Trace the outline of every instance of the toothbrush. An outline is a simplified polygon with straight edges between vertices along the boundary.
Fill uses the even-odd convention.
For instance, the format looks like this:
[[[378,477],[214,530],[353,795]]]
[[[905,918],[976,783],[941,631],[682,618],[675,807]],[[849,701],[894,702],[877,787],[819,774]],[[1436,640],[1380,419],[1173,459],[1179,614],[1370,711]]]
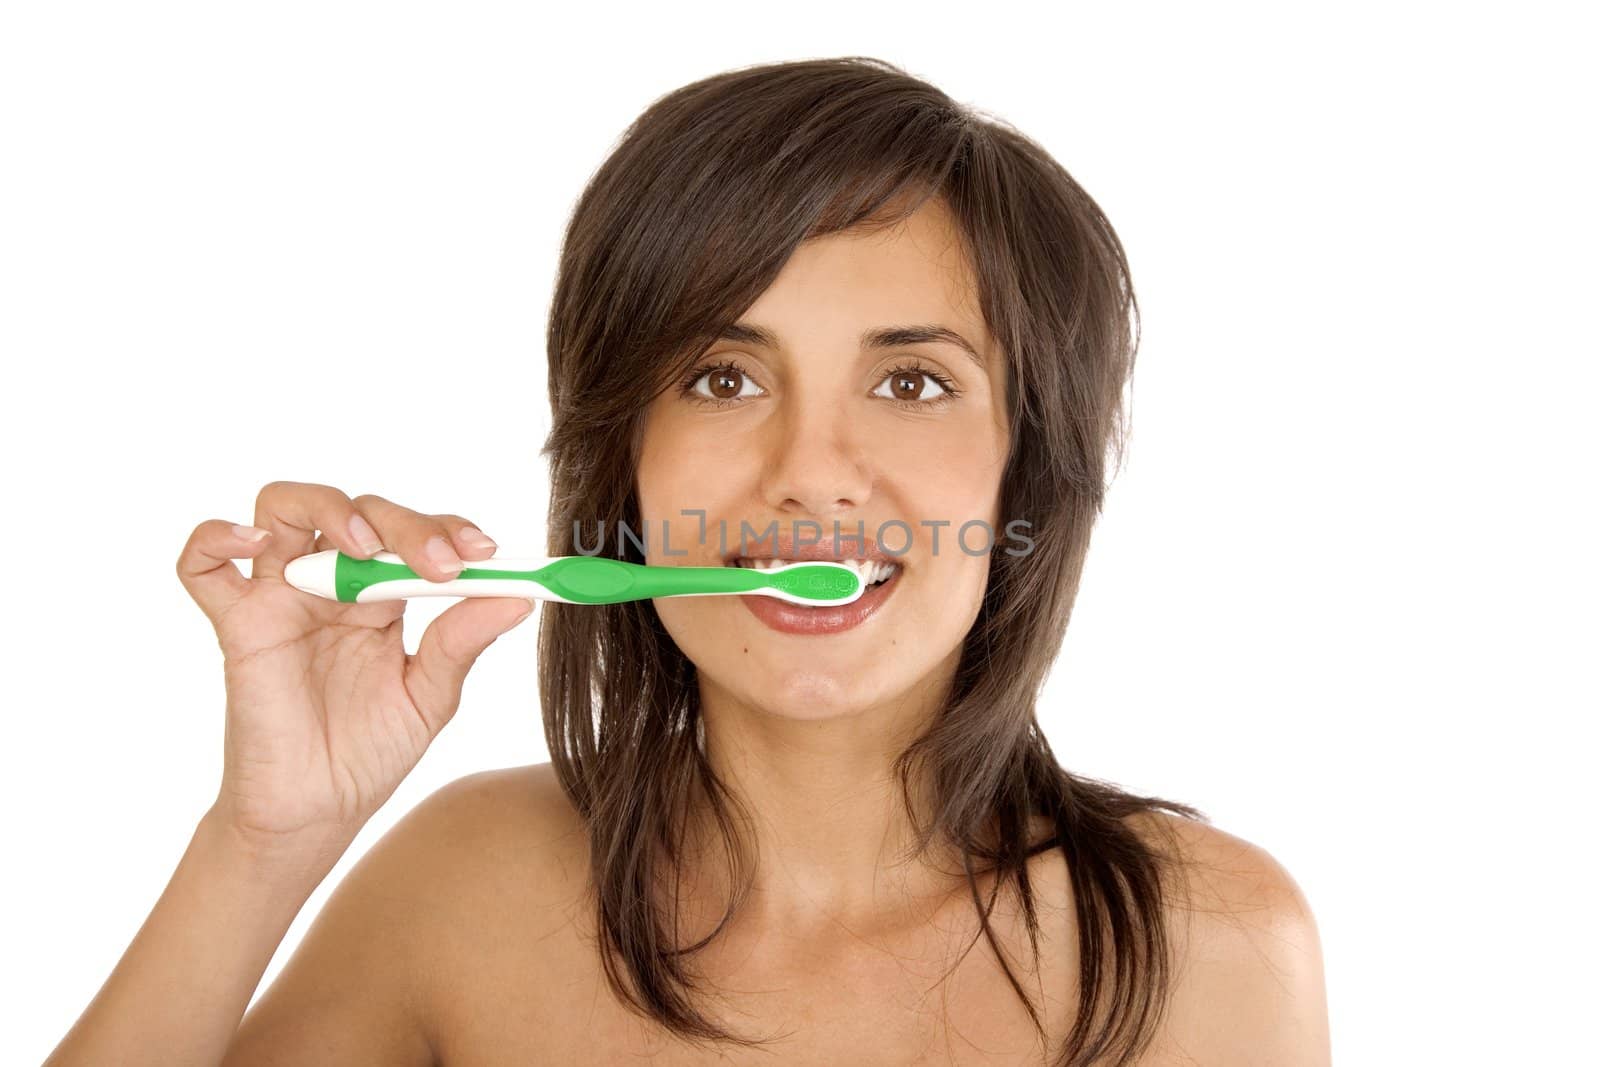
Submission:
[[[593,556],[498,558],[470,562],[451,580],[434,581],[421,577],[393,552],[383,551],[365,560],[332,549],[295,558],[284,567],[284,580],[302,591],[340,602],[374,602],[425,596],[486,597],[518,597],[573,604],[609,604],[668,596],[765,595],[803,606],[821,607],[848,604],[859,598],[866,586],[850,565],[831,561],[800,561],[763,570],[728,566],[655,566]]]

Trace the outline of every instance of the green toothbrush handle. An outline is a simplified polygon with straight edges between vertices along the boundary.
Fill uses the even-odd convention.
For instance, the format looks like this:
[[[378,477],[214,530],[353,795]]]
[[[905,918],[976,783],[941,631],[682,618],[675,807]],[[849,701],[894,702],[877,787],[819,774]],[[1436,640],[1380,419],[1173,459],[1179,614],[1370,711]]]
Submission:
[[[568,603],[604,604],[671,596],[732,595],[758,593],[809,606],[830,606],[855,601],[864,589],[858,573],[848,565],[826,561],[800,562],[765,571],[729,566],[653,566],[597,557],[558,558],[532,576]]]
[[[554,562],[541,573],[540,582],[573,603],[604,604],[675,595],[697,595],[744,592],[759,588],[761,583],[752,581],[756,574],[738,568],[716,567],[666,567],[645,565],[598,557],[569,557]]]
[[[343,602],[367,602],[425,596],[488,596],[519,597],[577,604],[606,604],[668,596],[762,594],[805,605],[822,606],[852,602],[863,589],[857,573],[847,565],[829,562],[801,562],[766,571],[735,567],[688,567],[643,565],[596,556],[497,558],[467,564],[453,579],[437,582],[421,577],[393,552],[380,552],[367,561],[329,550],[294,559],[285,567],[284,580],[302,590]]]

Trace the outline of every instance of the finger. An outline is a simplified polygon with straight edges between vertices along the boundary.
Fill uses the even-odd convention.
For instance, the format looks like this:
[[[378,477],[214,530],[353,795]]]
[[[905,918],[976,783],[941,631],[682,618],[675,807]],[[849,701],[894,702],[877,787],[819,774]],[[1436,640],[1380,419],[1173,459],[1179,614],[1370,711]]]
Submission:
[[[451,533],[451,540],[462,560],[481,560],[490,558],[498,549],[498,545],[467,520],[459,516],[445,514],[432,516]],[[313,551],[318,552],[336,549],[337,545],[324,532],[315,539]]]
[[[254,558],[251,578],[281,578],[288,561],[312,553],[317,531],[325,532],[342,552],[361,558],[367,558],[382,547],[351,499],[335,487],[314,483],[276,481],[264,486],[257,497],[254,525],[271,531],[268,548]]]
[[[434,736],[453,716],[459,705],[466,676],[484,650],[500,636],[531,615],[536,604],[533,600],[516,597],[466,598],[440,615],[423,633],[416,653],[407,657],[404,685]]]
[[[210,519],[199,524],[192,532],[178,558],[176,570],[181,584],[214,625],[229,608],[248,592],[250,584],[232,561],[238,558],[257,558],[271,540],[270,535],[254,541],[238,532],[250,530],[221,519]]]
[[[447,581],[459,575],[467,558],[485,558],[493,553],[494,547],[491,541],[486,550],[473,543],[471,534],[478,531],[461,516],[424,514],[372,494],[355,497],[353,503],[371,523],[388,549],[396,553],[419,576],[432,581]]]
[[[482,560],[491,557],[498,549],[498,545],[475,525],[459,515],[445,513],[431,516],[450,537],[457,554],[463,559]]]

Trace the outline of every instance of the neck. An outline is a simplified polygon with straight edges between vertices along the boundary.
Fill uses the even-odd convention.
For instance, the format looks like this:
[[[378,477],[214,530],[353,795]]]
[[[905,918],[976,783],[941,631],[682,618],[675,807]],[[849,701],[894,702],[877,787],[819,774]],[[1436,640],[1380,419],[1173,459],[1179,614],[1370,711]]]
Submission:
[[[717,776],[737,800],[730,813],[753,867],[750,896],[740,904],[741,920],[795,932],[845,926],[854,932],[921,924],[966,883],[957,854],[937,838],[923,856],[914,855],[916,838],[895,761],[941,706],[953,675],[954,663],[891,703],[814,720],[751,704],[702,676],[699,681],[706,756]],[[701,796],[694,807],[690,876],[694,894],[713,901],[709,913],[714,920],[726,903],[729,887],[723,842]],[[925,782],[913,776],[910,795],[923,824],[929,816],[930,797]]]

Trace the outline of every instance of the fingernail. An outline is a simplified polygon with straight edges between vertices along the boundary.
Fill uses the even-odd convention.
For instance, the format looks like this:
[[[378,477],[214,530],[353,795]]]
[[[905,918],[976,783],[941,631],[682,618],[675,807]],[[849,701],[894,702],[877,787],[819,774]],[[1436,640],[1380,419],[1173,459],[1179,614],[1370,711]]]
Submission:
[[[258,541],[268,536],[269,531],[255,527],[235,524],[232,529],[236,536],[247,541]]]
[[[473,547],[482,548],[493,548],[497,547],[496,543],[476,528],[468,526],[462,529],[460,533],[461,539]]]
[[[443,570],[456,571],[462,569],[463,564],[441,536],[436,535],[429,539],[425,546],[425,552],[429,559],[436,563]]]
[[[374,530],[358,513],[351,518],[348,527],[352,539],[368,554],[374,554],[382,550],[383,546],[381,540]]]

